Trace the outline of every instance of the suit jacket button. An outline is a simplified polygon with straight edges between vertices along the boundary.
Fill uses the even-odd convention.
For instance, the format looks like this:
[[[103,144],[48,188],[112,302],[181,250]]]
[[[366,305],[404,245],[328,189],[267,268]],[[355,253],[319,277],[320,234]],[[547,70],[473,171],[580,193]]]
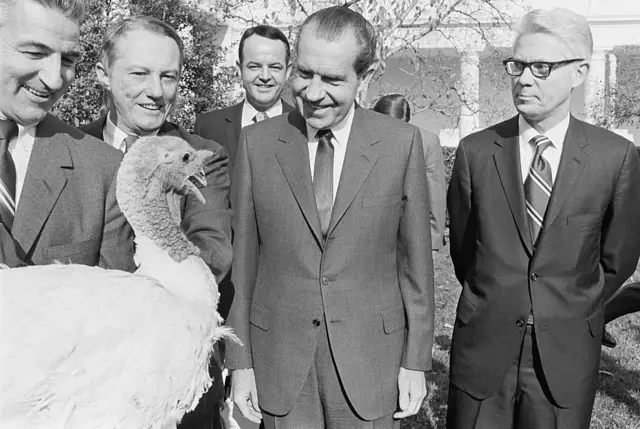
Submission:
[[[319,319],[314,319],[312,322],[313,326],[315,327],[319,327],[321,323]]]
[[[326,286],[327,285],[329,285],[330,281],[327,277],[323,277],[322,280],[322,284]]]
[[[516,321],[516,326],[519,327],[523,327],[525,323],[524,322],[524,321],[520,319]]]
[[[540,277],[535,273],[533,273],[530,275],[530,279],[533,281],[538,281],[536,280]]]

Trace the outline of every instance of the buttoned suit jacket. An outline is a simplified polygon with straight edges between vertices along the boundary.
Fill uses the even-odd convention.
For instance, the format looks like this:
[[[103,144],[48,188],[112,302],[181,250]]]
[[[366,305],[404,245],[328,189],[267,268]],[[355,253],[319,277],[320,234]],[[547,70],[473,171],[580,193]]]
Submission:
[[[10,266],[22,265],[21,261],[40,265],[54,262],[73,263],[130,271],[135,269],[133,258],[133,233],[117,204],[115,195],[116,173],[123,154],[48,114],[36,127],[35,138],[24,182],[11,231],[1,224],[0,233],[2,262]]]
[[[229,107],[210,111],[201,114],[197,117],[194,126],[194,134],[201,136],[206,139],[216,141],[228,151],[232,167],[236,165],[236,157],[238,146],[238,141],[242,127],[242,113],[244,101]],[[282,110],[284,115],[295,108],[282,100]],[[231,173],[234,168],[230,168]]]
[[[535,248],[528,223],[520,163],[518,118],[516,117],[464,138],[458,147],[448,194],[450,221],[451,254],[457,278],[462,285],[451,347],[451,383],[480,400],[493,395],[502,383],[520,347],[528,314],[533,311],[535,338],[544,374],[554,400],[561,407],[575,406],[584,396],[575,392],[596,391],[604,317],[603,304],[634,271],[640,252],[640,175],[638,155],[632,143],[613,133],[571,117],[543,226]]]
[[[292,409],[310,368],[316,347],[317,331],[326,327],[337,370],[353,407],[362,418],[371,420],[393,412],[397,406],[397,379],[400,366],[414,370],[428,370],[431,365],[434,301],[428,199],[420,132],[416,127],[361,108],[356,108],[326,240],[323,240],[312,184],[305,121],[296,110],[242,130],[232,186],[235,232],[233,274],[236,295],[228,321],[243,342],[244,347],[228,344],[227,363],[231,369],[254,367],[260,406],[272,414],[283,415]]]

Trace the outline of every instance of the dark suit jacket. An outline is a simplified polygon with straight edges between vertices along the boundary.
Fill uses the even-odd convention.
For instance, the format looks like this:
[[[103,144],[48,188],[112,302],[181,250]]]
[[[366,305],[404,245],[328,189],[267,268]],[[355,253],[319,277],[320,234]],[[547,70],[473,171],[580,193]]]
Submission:
[[[604,319],[603,304],[634,271],[640,252],[640,168],[637,152],[630,142],[615,134],[571,117],[555,182],[536,250],[529,231],[520,166],[517,117],[462,139],[458,148],[448,194],[450,222],[451,253],[457,278],[462,285],[451,349],[451,383],[477,398],[484,399],[496,393],[519,350],[529,310],[534,314],[536,341],[542,365],[553,398],[562,407],[571,407],[584,396],[576,394],[596,387]]]
[[[444,161],[442,149],[438,135],[424,129],[420,128],[422,138],[429,199],[432,247],[432,250],[440,250],[444,244],[444,233],[446,214],[446,181]]]
[[[228,159],[226,150],[216,143],[188,133],[183,129],[172,123],[167,121],[160,130],[159,135],[171,135],[179,137],[185,140],[196,149],[205,149],[213,152],[214,156],[209,159],[205,167],[207,188],[199,188],[207,202],[204,206],[194,197],[189,195],[182,199],[182,227],[190,241],[200,248],[202,258],[211,269],[214,275],[219,276],[228,270],[232,260],[231,237],[231,212],[229,208],[229,197],[230,181],[227,169]],[[107,117],[102,117],[97,120],[81,128],[85,132],[101,140],[103,139],[103,129]]]
[[[393,412],[397,405],[397,379],[400,366],[415,370],[428,370],[431,366],[434,307],[433,284],[428,198],[420,132],[415,127],[361,108],[356,108],[326,241],[322,237],[310,172],[308,146],[304,118],[296,111],[242,129],[232,188],[235,230],[233,277],[237,292],[228,321],[246,346],[228,345],[227,364],[232,369],[254,367],[260,406],[272,414],[282,415],[291,410],[302,387],[315,353],[317,329],[324,329],[325,319],[335,362],[346,392],[357,413],[365,419],[374,419]]]
[[[212,140],[218,143],[228,150],[230,158],[230,162],[232,166],[236,166],[236,157],[238,145],[238,141],[241,130],[242,110],[244,101],[226,108],[214,110],[203,113],[198,116],[194,125],[194,134],[201,136],[206,139]],[[282,100],[282,109],[284,115],[295,108]],[[231,167],[230,171],[233,171]]]
[[[133,233],[117,205],[115,194],[116,173],[122,157],[121,153],[57,119],[50,114],[36,127],[36,136],[10,237],[5,225],[0,225],[1,262],[13,266],[20,265],[20,260],[40,265],[56,261],[132,271],[136,268],[133,261]]]

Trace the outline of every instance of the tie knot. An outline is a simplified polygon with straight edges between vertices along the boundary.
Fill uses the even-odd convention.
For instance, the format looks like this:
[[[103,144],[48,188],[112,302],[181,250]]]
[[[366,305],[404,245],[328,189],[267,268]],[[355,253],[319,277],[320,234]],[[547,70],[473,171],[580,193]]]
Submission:
[[[543,151],[547,149],[552,143],[546,136],[542,135],[538,135],[530,140],[530,143],[534,145],[535,153],[537,155],[541,155]]]
[[[320,129],[322,130],[318,130],[316,135],[317,137],[319,142],[322,141],[331,144],[331,140],[333,136],[331,129]]]
[[[9,144],[2,144],[1,142],[5,141],[7,143],[14,137],[18,135],[18,127],[16,123],[10,120],[0,119],[0,146],[5,151]]]
[[[254,116],[253,121],[255,123],[256,123],[260,122],[269,118],[269,116],[265,113],[267,112],[259,112]]]

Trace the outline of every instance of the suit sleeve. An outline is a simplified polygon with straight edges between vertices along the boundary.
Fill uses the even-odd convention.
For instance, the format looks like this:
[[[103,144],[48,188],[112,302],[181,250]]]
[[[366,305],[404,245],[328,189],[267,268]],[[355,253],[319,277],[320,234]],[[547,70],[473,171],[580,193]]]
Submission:
[[[195,121],[194,126],[193,133],[196,135],[198,135],[204,138],[207,138],[204,136],[202,136],[201,123],[202,119],[202,115],[198,115]]]
[[[112,178],[108,193],[106,197],[105,206],[105,215],[103,231],[103,238],[100,251],[99,266],[104,268],[113,269],[117,269],[132,272],[136,270],[136,266],[133,259],[134,249],[134,235],[132,229],[119,207],[116,200],[116,179],[117,167],[112,173]]]
[[[472,197],[470,174],[466,155],[464,142],[460,142],[456,154],[447,196],[447,204],[450,220],[449,234],[450,238],[450,252],[456,276],[459,282],[463,284],[475,253],[474,221],[471,209]]]
[[[249,319],[251,302],[257,274],[258,256],[258,233],[253,198],[251,166],[248,153],[246,133],[243,129],[240,136],[237,160],[238,165],[235,167],[232,190],[232,206],[234,207],[233,228],[235,232],[232,279],[236,292],[227,322],[234,329],[236,334],[242,342],[243,346],[228,342],[227,347],[226,363],[230,369],[240,369],[253,367],[249,328]]]
[[[402,366],[407,369],[425,371],[431,369],[432,357],[432,347],[434,332],[434,280],[429,217],[429,199],[426,180],[422,142],[418,129],[416,129],[413,137],[404,179],[404,205],[399,227],[398,248],[398,279],[407,318],[407,329],[402,361]]]
[[[230,183],[228,168],[228,156],[225,150],[218,146],[213,156],[209,159],[204,167],[206,176],[207,186],[199,189],[207,202],[203,205],[194,195],[188,195],[184,198],[183,205],[182,228],[189,240],[193,242],[201,251],[200,257],[206,262],[219,283],[230,268],[232,259],[231,234],[231,220],[232,214],[229,201]]]
[[[601,264],[605,277],[604,294],[603,300],[608,300],[635,271],[640,253],[640,195],[640,165],[637,152],[633,145],[629,143],[619,174],[613,197],[603,219],[601,245]]]
[[[431,235],[432,243],[432,250],[440,250],[443,245],[443,241],[446,213],[446,196],[445,171],[443,154],[438,135],[434,135],[430,142],[425,142],[424,148],[425,150],[425,163],[429,198],[430,210]]]

